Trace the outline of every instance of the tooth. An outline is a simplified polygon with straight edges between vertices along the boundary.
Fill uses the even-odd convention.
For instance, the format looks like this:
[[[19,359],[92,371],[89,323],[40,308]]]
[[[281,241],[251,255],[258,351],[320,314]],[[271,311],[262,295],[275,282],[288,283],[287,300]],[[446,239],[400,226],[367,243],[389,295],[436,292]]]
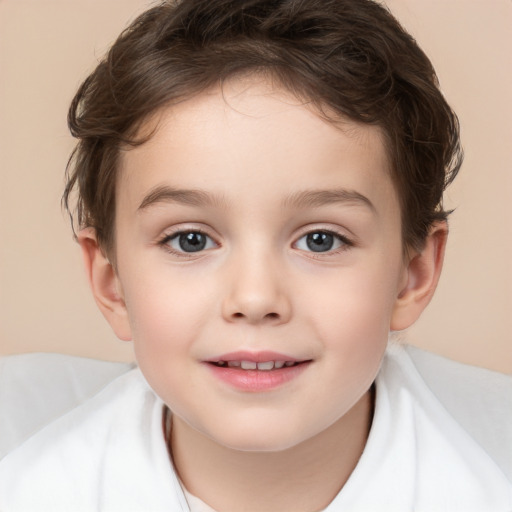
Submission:
[[[217,364],[219,366],[225,366],[226,364],[226,362],[224,361],[218,361]]]
[[[241,368],[245,370],[253,370],[257,368],[257,363],[252,361],[241,361]]]
[[[294,365],[295,363],[291,361],[287,361],[286,363],[285,361],[285,366],[288,367],[290,367]]]
[[[238,361],[228,361],[227,363],[228,367],[240,367],[241,365],[242,364]]]
[[[273,361],[269,361],[267,362],[261,362],[257,363],[257,366],[258,370],[272,370],[274,367],[274,363]]]
[[[279,369],[283,367],[285,363],[284,361],[275,361],[274,366],[277,369]]]

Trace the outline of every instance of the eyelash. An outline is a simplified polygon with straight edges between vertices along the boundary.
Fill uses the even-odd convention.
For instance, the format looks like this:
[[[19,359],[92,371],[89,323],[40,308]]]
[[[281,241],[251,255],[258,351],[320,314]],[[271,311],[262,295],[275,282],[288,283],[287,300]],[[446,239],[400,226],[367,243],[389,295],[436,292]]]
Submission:
[[[308,254],[308,257],[319,259],[331,256],[336,255],[349,249],[355,245],[354,242],[341,233],[328,229],[313,229],[304,232],[299,236],[293,244],[295,248],[300,241],[309,235],[320,234],[330,235],[339,241],[341,245],[338,248],[325,251],[319,251],[298,249]],[[166,233],[157,243],[162,248],[173,255],[187,259],[191,259],[203,253],[209,249],[201,249],[197,251],[186,252],[173,249],[169,244],[169,242],[176,239],[182,235],[191,234],[199,234],[205,237],[214,243],[217,247],[221,246],[210,235],[200,228],[193,229],[183,229],[177,230],[171,233]]]
[[[172,240],[179,238],[181,235],[192,234],[199,234],[203,236],[212,241],[217,246],[221,246],[210,235],[203,230],[199,228],[192,229],[180,229],[175,231],[171,233],[166,233],[161,240],[157,241],[158,245],[171,254],[175,256],[181,257],[187,259],[191,259],[197,257],[198,254],[202,254],[207,249],[203,249],[195,252],[178,251],[172,248],[169,244]]]
[[[318,228],[320,229],[310,229],[302,234],[293,245],[296,247],[301,240],[311,235],[319,234],[330,235],[340,243],[339,247],[334,249],[330,249],[326,251],[317,251],[311,250],[307,251],[303,251],[308,254],[308,257],[316,259],[322,259],[337,255],[349,249],[356,244],[346,236],[334,230]]]

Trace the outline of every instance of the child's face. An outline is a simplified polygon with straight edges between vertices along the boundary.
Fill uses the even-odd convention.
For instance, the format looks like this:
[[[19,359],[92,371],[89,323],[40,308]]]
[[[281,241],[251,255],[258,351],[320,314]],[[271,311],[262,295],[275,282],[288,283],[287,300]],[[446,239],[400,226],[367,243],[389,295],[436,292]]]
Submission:
[[[400,211],[379,129],[347,122],[335,128],[289,94],[263,83],[230,81],[221,90],[213,90],[161,112],[159,128],[149,142],[122,154],[117,194],[116,245],[119,285],[125,303],[138,362],[150,384],[180,420],[223,445],[244,450],[278,450],[288,448],[315,436],[339,419],[366,394],[378,371],[392,323],[394,306],[406,279],[401,240]],[[240,363],[294,362],[293,367],[253,370],[228,367]]]

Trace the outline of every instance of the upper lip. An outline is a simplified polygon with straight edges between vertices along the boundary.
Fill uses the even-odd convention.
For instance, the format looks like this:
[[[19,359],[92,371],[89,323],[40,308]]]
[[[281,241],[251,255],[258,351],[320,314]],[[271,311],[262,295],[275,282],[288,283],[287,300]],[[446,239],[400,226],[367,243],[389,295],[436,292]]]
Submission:
[[[259,363],[273,361],[277,361],[292,362],[296,363],[308,360],[306,359],[300,359],[284,354],[271,351],[259,351],[255,352],[247,351],[236,351],[227,353],[207,359],[206,362],[215,363],[221,361],[225,362],[234,361],[246,361]]]

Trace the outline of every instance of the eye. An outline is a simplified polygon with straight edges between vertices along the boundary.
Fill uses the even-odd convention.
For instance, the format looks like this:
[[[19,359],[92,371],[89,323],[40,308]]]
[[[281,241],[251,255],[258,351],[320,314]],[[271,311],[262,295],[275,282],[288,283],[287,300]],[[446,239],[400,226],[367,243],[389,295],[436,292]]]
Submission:
[[[348,239],[341,235],[327,231],[314,231],[302,236],[295,244],[296,248],[306,251],[310,251],[319,253],[323,252],[327,252],[339,249],[345,246],[351,245]]]
[[[199,231],[182,231],[184,232],[179,232],[163,240],[162,243],[170,247],[174,251],[180,253],[192,253],[201,251],[212,248],[216,246],[215,242],[207,235]]]

